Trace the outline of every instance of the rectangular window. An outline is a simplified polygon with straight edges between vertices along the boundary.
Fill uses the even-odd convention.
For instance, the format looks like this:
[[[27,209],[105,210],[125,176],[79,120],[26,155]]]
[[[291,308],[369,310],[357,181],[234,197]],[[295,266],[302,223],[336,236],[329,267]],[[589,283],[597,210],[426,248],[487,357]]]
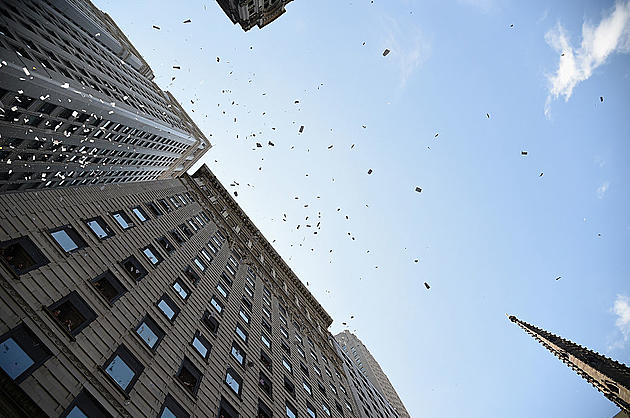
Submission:
[[[151,265],[155,266],[162,262],[164,259],[162,255],[157,251],[153,245],[149,245],[142,249],[143,253]]]
[[[229,296],[229,292],[225,289],[223,287],[221,284],[222,283],[218,283],[216,288],[223,297],[227,299]]]
[[[178,195],[177,196],[185,207],[187,204],[187,202],[185,198],[180,194]]]
[[[313,365],[313,368],[318,376],[321,377],[322,377],[322,375],[320,369],[315,365]]]
[[[252,289],[251,289],[246,285],[244,288],[246,293],[250,296],[248,297],[254,298],[254,293]]]
[[[247,343],[248,338],[248,334],[239,323],[238,325],[237,323],[235,331],[236,333],[241,339],[244,343]]]
[[[248,299],[243,296],[242,298],[242,302],[245,307],[250,311],[252,310],[252,304]]]
[[[178,279],[173,283],[173,285],[172,286],[176,293],[185,301],[189,297],[191,293],[190,289],[182,280]]]
[[[53,355],[48,349],[34,333],[25,325],[21,324],[11,330],[0,337],[0,366],[9,377],[17,383],[21,382],[48,359]]]
[[[199,229],[198,225],[195,223],[193,219],[189,219],[187,222],[190,227],[191,227],[194,232],[197,232]]]
[[[293,396],[295,396],[295,387],[293,383],[285,376],[284,377],[284,386],[287,392]]]
[[[218,330],[219,324],[218,320],[213,316],[211,314],[207,309],[202,317],[202,321],[209,329],[213,334],[216,334]]]
[[[271,319],[271,315],[269,310],[267,308],[263,307],[262,306],[262,310],[265,315],[268,319]]]
[[[260,357],[261,364],[270,372],[272,371],[272,360],[270,356],[266,354],[263,350],[261,350]]]
[[[305,359],[305,354],[303,350],[300,346],[296,346],[297,348],[297,350],[301,357]]]
[[[234,341],[233,342],[231,349],[231,353],[232,357],[234,357],[239,364],[244,365],[245,359],[245,353],[239,345]]]
[[[139,221],[143,223],[147,221],[149,218],[148,214],[147,214],[141,206],[137,206],[132,209],[132,211]]]
[[[209,356],[212,347],[210,343],[200,332],[201,331],[196,331],[191,344],[204,360],[207,360]]]
[[[289,336],[288,332],[284,327],[280,327],[282,335],[287,339],[289,338]]]
[[[161,299],[157,302],[156,306],[159,308],[169,321],[173,322],[179,313],[180,309],[170,297],[166,294],[164,294]]]
[[[227,276],[228,275],[224,272],[222,272],[221,275],[221,277],[226,284],[231,287],[233,283],[233,280]]]
[[[224,308],[222,303],[216,299],[216,298],[213,294],[213,296],[211,299],[211,304],[216,310],[220,315],[222,313]]]
[[[201,272],[204,272],[206,269],[207,268],[205,264],[197,257],[195,257],[193,261],[194,261],[195,265],[199,268]]]
[[[225,382],[236,395],[240,397],[242,385],[242,379],[232,368],[228,368],[226,374]]]
[[[292,374],[292,367],[287,358],[283,356],[282,359],[282,363],[286,370],[291,374]]]
[[[317,418],[316,411],[315,413],[315,408],[309,403],[307,401],[307,414],[312,418]]]
[[[259,385],[266,394],[271,397],[272,395],[272,382],[263,372],[259,372]]]
[[[174,197],[169,197],[169,199],[171,203],[176,209],[180,207],[181,206]]]
[[[46,310],[60,327],[66,332],[72,336],[76,336],[96,318],[96,314],[79,295],[76,291],[73,291],[58,301],[47,307]]]
[[[242,306],[239,312],[240,317],[241,317],[246,324],[249,324],[250,320],[250,318],[248,313],[244,311],[244,310]]]
[[[207,245],[213,254],[216,254],[218,251],[217,247],[211,242],[207,242],[209,243]]]
[[[131,256],[121,262],[121,264],[126,273],[134,280],[139,281],[147,275],[148,271],[146,270],[135,256]]]
[[[60,418],[64,418],[68,417],[73,418],[82,417],[105,418],[112,418],[112,415],[84,388],[65,411],[61,414]]]
[[[303,387],[306,392],[311,396],[312,396],[312,389],[310,384],[305,380],[303,380]]]
[[[157,241],[158,245],[169,255],[173,253],[176,250],[172,243],[164,236],[157,239]]]
[[[213,258],[204,248],[203,250],[202,248],[201,253],[207,262],[208,263],[212,263],[213,259]]]
[[[225,398],[221,397],[221,400],[217,417],[220,418],[222,417],[227,418],[238,418],[239,416],[238,412],[232,406]]]
[[[304,363],[300,361],[300,368],[302,372],[305,376],[309,376],[309,371],[307,367]]]
[[[71,226],[65,226],[60,228],[49,231],[50,234],[55,241],[64,252],[69,253],[76,251],[88,245]]]
[[[212,236],[211,238],[212,242],[217,249],[220,249],[222,245],[222,243],[216,236]]]
[[[149,202],[145,204],[149,209],[152,214],[157,217],[157,216],[161,216],[163,213],[159,208],[154,202]]]
[[[297,411],[293,405],[292,405],[287,401],[285,405],[286,407],[286,416],[289,418],[297,418]]]
[[[108,376],[119,386],[122,391],[128,394],[137,380],[139,376],[143,371],[144,367],[140,362],[124,345],[120,345],[118,348],[107,361],[103,367]]]
[[[18,276],[47,264],[49,261],[37,247],[30,238],[24,236],[19,238],[2,242],[0,244],[0,256],[13,271]]]
[[[194,286],[197,286],[201,279],[201,277],[189,266],[188,265],[184,271],[184,275],[191,281]]]
[[[230,264],[226,264],[226,270],[233,276],[235,276],[236,272],[236,271]]]
[[[261,333],[261,340],[265,346],[269,349],[271,349],[271,345],[270,338],[266,335],[263,333]]]
[[[171,212],[172,210],[172,209],[169,205],[165,199],[159,199],[158,202],[166,212]]]
[[[169,394],[166,397],[159,414],[158,415],[159,418],[190,418],[190,416],[180,404]]]
[[[263,318],[261,322],[264,329],[268,331],[271,335],[272,332],[272,329],[270,324]]]
[[[182,245],[185,243],[185,240],[181,234],[176,230],[173,230],[169,232],[169,233],[176,243],[181,246]]]
[[[143,319],[140,323],[136,328],[136,333],[150,349],[154,351],[158,345],[165,335],[165,333],[158,325],[154,320],[147,315]]]
[[[281,348],[285,351],[288,356],[290,356],[291,352],[290,353],[290,348],[283,340],[281,343]]]
[[[331,416],[331,412],[329,407],[325,402],[323,403],[322,404],[322,410],[324,411],[326,415],[330,417]],[[343,414],[342,411],[341,413]]]
[[[127,290],[122,284],[118,278],[114,276],[110,269],[90,281],[99,294],[110,304],[112,304],[124,294]]]
[[[184,224],[181,224],[179,227],[184,234],[187,238],[191,238],[193,236],[193,232]]]
[[[188,392],[194,396],[196,396],[198,390],[202,379],[201,371],[187,358],[185,356],[179,370],[176,375],[177,380],[181,383]]]
[[[102,217],[98,216],[84,221],[85,223],[99,240],[103,240],[112,236],[116,234],[113,231],[105,221]]]
[[[123,211],[118,211],[111,214],[112,216],[123,230],[129,229],[130,228],[134,226],[133,222],[127,214]]]

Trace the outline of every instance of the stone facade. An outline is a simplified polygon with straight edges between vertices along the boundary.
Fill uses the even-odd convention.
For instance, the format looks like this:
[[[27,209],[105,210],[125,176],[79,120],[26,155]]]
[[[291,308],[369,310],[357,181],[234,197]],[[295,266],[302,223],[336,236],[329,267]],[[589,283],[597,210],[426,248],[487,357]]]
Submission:
[[[247,1],[233,0],[217,0],[219,5],[234,24],[240,24],[245,32],[257,25],[260,29],[269,24],[286,12],[285,6],[293,0],[251,0]]]

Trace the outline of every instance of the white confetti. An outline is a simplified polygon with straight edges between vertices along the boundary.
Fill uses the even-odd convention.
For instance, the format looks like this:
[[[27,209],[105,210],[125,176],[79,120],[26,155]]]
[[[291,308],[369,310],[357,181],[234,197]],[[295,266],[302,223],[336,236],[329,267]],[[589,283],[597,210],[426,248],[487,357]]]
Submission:
[[[30,74],[29,70],[25,67],[23,67],[23,69],[24,73],[28,76],[30,76]]]
[[[69,83],[65,83],[60,86],[63,88],[67,88],[65,89],[69,88]]]

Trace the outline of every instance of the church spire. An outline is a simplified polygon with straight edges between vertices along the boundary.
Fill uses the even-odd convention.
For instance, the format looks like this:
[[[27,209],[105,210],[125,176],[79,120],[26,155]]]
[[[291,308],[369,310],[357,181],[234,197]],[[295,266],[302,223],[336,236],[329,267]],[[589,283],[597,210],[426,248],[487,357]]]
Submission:
[[[512,315],[508,315],[508,319],[520,327],[533,337],[556,356],[619,407],[626,412],[630,412],[630,368],[624,364],[618,362],[551,333],[520,320]]]

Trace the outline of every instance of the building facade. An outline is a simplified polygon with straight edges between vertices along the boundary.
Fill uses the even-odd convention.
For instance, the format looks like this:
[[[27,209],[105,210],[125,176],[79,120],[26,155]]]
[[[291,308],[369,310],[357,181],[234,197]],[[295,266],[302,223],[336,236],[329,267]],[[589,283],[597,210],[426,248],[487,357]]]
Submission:
[[[247,31],[257,25],[260,29],[269,24],[286,12],[285,6],[293,0],[251,0],[247,1],[237,0],[217,0],[219,5],[234,24],[240,24],[243,30]]]
[[[352,363],[355,373],[364,376],[380,395],[386,399],[385,403],[392,407],[400,417],[410,417],[410,416],[386,374],[384,373],[379,364],[359,338],[347,330],[345,330],[335,336],[335,337],[347,359]],[[371,396],[372,404],[375,404],[374,397],[374,393],[371,388],[363,391],[361,398],[363,399],[367,398],[366,393]],[[352,380],[365,380],[356,378]]]
[[[153,81],[153,73],[142,57],[108,15],[94,7],[88,0],[0,0],[0,150],[0,192],[26,190],[75,185],[104,184],[173,178],[185,173],[210,147],[210,143],[170,93],[162,91]]]
[[[531,336],[599,391],[607,398],[621,408],[620,418],[630,412],[630,368],[625,365],[556,335],[520,320],[515,316],[509,314],[508,318]]]

